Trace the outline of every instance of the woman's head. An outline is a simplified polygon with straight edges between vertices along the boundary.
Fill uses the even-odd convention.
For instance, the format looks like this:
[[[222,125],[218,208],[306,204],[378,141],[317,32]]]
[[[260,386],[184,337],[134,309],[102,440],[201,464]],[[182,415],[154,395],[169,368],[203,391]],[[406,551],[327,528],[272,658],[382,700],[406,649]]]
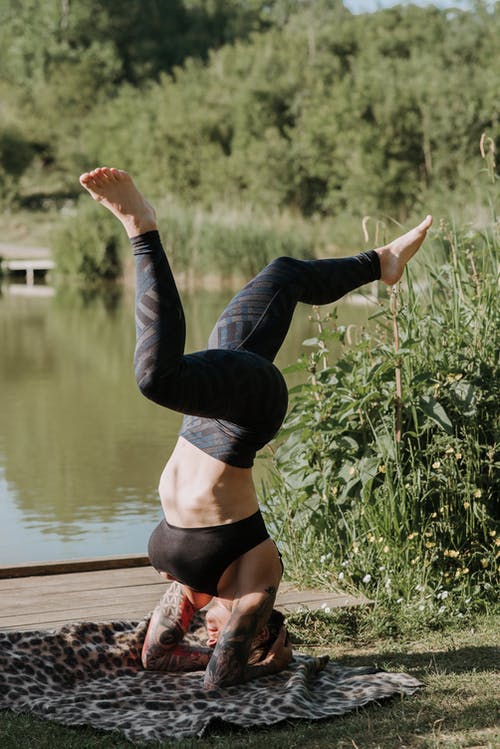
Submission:
[[[283,614],[275,609],[273,609],[267,624],[254,638],[251,645],[250,653],[248,663],[253,664],[257,663],[265,658],[270,648],[274,642],[284,622],[284,618]],[[207,611],[205,618],[205,622],[208,636],[207,643],[208,647],[215,647],[221,631],[225,626],[231,615],[231,611],[218,598]]]
[[[253,639],[249,655],[248,664],[252,665],[264,660],[277,637],[284,624],[285,618],[280,611],[273,609],[267,624],[259,634]]]

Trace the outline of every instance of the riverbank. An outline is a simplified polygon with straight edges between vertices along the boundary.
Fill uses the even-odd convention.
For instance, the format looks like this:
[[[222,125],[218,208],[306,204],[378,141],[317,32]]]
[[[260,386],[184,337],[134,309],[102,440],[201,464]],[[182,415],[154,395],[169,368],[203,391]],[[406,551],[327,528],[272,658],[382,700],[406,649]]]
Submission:
[[[498,632],[500,617],[480,617],[466,627],[439,633],[430,633],[416,640],[375,640],[370,645],[354,647],[346,641],[330,646],[301,645],[299,651],[317,654],[326,653],[344,665],[375,665],[391,671],[405,671],[424,682],[424,688],[413,697],[368,707],[362,711],[328,721],[287,723],[269,730],[237,731],[221,726],[214,727],[206,738],[188,740],[167,744],[150,743],[141,745],[150,749],[209,749],[215,745],[220,749],[257,749],[265,745],[268,749],[281,749],[285,746],[303,749],[414,749],[494,749],[500,745],[500,733],[498,727],[498,707],[500,696],[498,677]],[[5,712],[0,715],[0,739],[3,749],[17,749],[21,746],[31,749],[122,749],[135,746],[116,734],[107,734],[83,727],[68,728],[22,715]]]

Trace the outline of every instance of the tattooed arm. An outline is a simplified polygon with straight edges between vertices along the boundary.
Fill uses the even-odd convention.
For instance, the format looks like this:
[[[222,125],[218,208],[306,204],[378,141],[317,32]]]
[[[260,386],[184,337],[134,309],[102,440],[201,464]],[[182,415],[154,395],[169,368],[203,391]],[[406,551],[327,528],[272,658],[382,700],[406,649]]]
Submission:
[[[291,648],[286,645],[286,630],[283,628],[269,653],[263,661],[254,665],[248,665],[248,659],[253,639],[268,622],[276,595],[276,587],[270,586],[262,593],[253,593],[242,597],[236,602],[229,620],[220,635],[212,656],[209,660],[204,679],[204,687],[209,689],[241,683],[270,674],[277,673],[285,668],[292,658]]]
[[[191,671],[205,669],[213,652],[211,648],[193,646],[182,642],[197,609],[185,593],[179,583],[173,582],[168,588],[152,615],[142,650],[142,662],[145,669],[161,671]]]

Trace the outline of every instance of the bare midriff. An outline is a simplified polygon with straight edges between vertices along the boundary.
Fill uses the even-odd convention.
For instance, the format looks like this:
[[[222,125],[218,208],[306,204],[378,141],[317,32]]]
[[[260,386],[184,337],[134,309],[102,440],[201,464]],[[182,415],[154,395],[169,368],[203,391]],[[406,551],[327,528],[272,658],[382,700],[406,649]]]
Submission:
[[[180,436],[173,452],[164,469],[159,483],[159,493],[166,520],[171,525],[188,528],[220,525],[237,521],[250,516],[258,510],[258,502],[252,476],[252,469],[233,467],[210,456]]]

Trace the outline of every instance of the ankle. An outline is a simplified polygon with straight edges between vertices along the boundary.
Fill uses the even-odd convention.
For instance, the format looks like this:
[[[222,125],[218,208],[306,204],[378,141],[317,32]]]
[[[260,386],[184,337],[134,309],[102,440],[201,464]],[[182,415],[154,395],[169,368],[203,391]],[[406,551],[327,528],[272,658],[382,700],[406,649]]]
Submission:
[[[134,216],[129,217],[124,217],[122,223],[126,231],[127,235],[130,239],[152,231],[158,231],[158,226],[155,218],[151,216],[144,216],[140,217]]]

